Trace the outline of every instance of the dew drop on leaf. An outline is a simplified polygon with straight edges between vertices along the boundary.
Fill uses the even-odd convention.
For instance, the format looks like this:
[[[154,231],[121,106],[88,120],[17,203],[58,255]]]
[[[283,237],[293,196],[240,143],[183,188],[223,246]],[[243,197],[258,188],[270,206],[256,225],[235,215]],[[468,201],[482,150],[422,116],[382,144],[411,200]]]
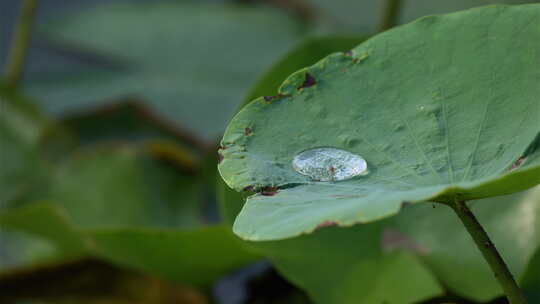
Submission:
[[[303,151],[294,157],[292,164],[293,168],[299,173],[307,176],[316,181],[337,181],[346,180],[361,175],[368,174],[366,161],[360,156],[341,149],[326,147],[320,147]]]

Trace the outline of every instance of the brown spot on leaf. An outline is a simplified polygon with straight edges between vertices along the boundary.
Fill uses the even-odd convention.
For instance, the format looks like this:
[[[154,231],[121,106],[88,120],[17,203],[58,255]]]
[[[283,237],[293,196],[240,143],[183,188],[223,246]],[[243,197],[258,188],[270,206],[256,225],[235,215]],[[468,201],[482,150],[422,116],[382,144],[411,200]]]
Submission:
[[[311,74],[307,73],[305,75],[305,79],[301,86],[300,86],[296,89],[300,90],[301,89],[310,87],[316,84],[316,80],[315,79]]]
[[[320,229],[321,228],[333,226],[337,225],[337,222],[333,221],[325,221],[321,223],[316,226],[316,229]]]
[[[251,186],[247,186],[243,188],[243,191],[250,192],[254,192],[255,190],[254,186],[250,185]]]
[[[217,151],[218,157],[218,164],[222,162],[224,158],[225,157],[221,154],[220,150],[224,150],[227,148],[223,146],[219,146]]]
[[[279,99],[284,97],[291,96],[288,94],[277,94],[279,95],[269,96],[265,96],[263,97],[266,102],[270,102],[274,100],[275,99]]]
[[[278,189],[277,187],[267,186],[263,188],[262,189],[260,193],[260,194],[264,196],[271,196],[275,195],[278,191]]]
[[[218,153],[218,164],[222,162],[224,158],[222,154],[219,152]]]
[[[344,53],[345,56],[350,57],[351,57],[351,59],[353,63],[356,63],[360,60],[357,58],[353,57],[353,53],[350,49],[349,51],[345,52]]]
[[[246,127],[244,131],[244,134],[247,136],[251,135],[253,131],[252,130],[250,127]]]
[[[523,157],[518,158],[512,165],[509,170],[512,171],[510,170],[514,170],[516,169],[522,165],[526,159],[526,157],[525,157],[521,156]]]
[[[356,57],[352,58],[352,62],[355,64],[363,61],[369,57],[369,54],[366,52],[365,52],[358,57]]]

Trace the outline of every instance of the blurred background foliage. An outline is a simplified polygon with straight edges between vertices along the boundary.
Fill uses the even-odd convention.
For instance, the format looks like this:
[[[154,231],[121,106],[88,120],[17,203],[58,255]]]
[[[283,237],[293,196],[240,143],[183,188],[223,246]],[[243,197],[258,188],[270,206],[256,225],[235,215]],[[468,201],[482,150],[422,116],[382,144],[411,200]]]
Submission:
[[[280,83],[293,71],[312,64],[332,52],[347,51],[375,33],[425,15],[444,13],[495,3],[518,4],[532,1],[430,1],[426,0],[382,1],[326,0],[162,1],[74,1],[42,0],[38,6],[22,79],[14,86],[5,79],[0,82],[0,303],[313,303],[412,303],[499,303],[501,293],[475,247],[453,217],[440,207],[434,209],[428,204],[410,209],[403,215],[378,223],[347,228],[325,228],[311,235],[278,242],[249,243],[238,240],[230,231],[230,224],[243,204],[242,194],[231,192],[216,177],[218,140],[232,114],[243,104],[261,95],[274,95]],[[493,208],[479,202],[473,205],[511,267],[533,300],[540,298],[540,193],[538,189],[504,198]],[[5,71],[21,0],[0,1],[0,67]],[[426,212],[439,220],[424,221]],[[501,204],[511,199],[515,204]]]

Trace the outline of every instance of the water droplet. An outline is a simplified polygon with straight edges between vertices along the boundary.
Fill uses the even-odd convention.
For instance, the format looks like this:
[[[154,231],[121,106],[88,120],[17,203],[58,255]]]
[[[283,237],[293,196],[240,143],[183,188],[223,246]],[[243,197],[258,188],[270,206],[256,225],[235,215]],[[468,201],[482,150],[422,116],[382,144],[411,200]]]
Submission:
[[[364,175],[368,173],[366,161],[361,157],[347,151],[339,149],[327,147],[321,147],[303,151],[294,157],[292,164],[293,168],[300,174],[308,176],[312,179],[318,181],[339,181],[349,179],[359,175]]]

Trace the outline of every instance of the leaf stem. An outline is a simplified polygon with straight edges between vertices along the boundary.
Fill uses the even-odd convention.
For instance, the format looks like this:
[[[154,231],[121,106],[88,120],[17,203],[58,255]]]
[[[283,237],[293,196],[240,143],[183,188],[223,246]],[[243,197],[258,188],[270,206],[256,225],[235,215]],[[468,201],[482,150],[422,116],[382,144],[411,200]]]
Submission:
[[[32,24],[33,24],[35,12],[37,4],[37,0],[25,0],[22,4],[20,14],[16,26],[7,63],[5,74],[6,83],[8,87],[15,89],[22,75],[24,63],[29,45]]]
[[[402,1],[400,0],[387,0],[386,3],[383,14],[381,23],[379,27],[379,31],[384,31],[389,29],[397,25],[398,21],[399,13],[402,5]]]
[[[470,234],[484,258],[490,267],[506,295],[510,304],[528,304],[523,294],[501,256],[487,234],[470,209],[469,209],[464,201],[455,200],[454,203],[448,203],[456,213]]]

